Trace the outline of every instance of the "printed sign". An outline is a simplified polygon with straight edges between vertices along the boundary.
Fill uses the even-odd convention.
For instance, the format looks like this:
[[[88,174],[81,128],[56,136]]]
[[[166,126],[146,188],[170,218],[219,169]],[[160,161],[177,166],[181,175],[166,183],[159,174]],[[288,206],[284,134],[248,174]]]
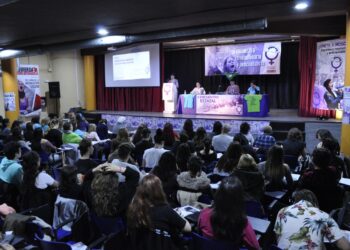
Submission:
[[[205,75],[208,76],[220,74],[220,75],[236,73],[240,75],[271,75],[280,74],[281,46],[281,42],[271,42],[269,43],[239,44],[235,45],[213,46],[205,47]]]
[[[243,115],[243,95],[196,95],[196,104],[197,114],[207,114],[238,115]]]

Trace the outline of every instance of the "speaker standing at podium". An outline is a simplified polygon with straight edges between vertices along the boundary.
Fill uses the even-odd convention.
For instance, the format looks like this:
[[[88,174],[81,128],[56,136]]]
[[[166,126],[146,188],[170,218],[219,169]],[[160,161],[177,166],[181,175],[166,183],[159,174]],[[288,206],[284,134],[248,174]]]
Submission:
[[[173,113],[176,111],[178,92],[178,81],[172,73],[171,77],[167,83],[163,83],[162,94],[162,98],[164,102],[164,113]]]
[[[170,77],[169,82],[174,84],[177,90],[179,87],[178,79],[176,79],[174,74],[171,74]]]

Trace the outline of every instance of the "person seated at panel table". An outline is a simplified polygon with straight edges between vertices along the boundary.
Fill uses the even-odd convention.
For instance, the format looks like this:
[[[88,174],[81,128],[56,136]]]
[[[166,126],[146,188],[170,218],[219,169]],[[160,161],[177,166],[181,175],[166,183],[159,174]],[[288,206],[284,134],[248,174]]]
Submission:
[[[201,84],[198,82],[196,82],[196,86],[191,92],[192,95],[205,95],[206,93],[205,89],[202,87],[201,88]]]
[[[230,84],[227,88],[225,92],[226,92],[227,95],[239,95],[240,93],[240,89],[238,85],[234,83],[236,82],[233,79],[232,81],[231,79]]]
[[[247,94],[258,94],[262,93],[260,91],[260,87],[256,85],[256,81],[254,80],[253,79],[250,83],[250,87],[248,89]]]

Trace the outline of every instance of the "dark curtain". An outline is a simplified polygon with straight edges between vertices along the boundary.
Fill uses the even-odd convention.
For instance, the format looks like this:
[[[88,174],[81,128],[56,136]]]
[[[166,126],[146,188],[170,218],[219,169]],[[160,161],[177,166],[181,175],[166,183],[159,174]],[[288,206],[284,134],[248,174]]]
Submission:
[[[298,43],[283,43],[282,46],[281,69],[281,75],[262,75],[246,76],[240,75],[236,77],[236,81],[240,88],[242,93],[246,93],[249,86],[249,82],[253,79],[255,79],[262,90],[262,92],[270,95],[270,108],[299,108],[299,93],[300,87],[298,65]],[[183,93],[185,89],[188,92],[193,89],[196,81],[201,82],[207,92],[216,93],[220,84],[224,90],[225,90],[229,83],[225,76],[205,76],[204,67],[205,63],[204,52],[204,48],[195,49],[172,51],[166,51],[164,56],[165,74],[168,80],[171,73],[174,73],[180,84],[179,93]]]
[[[316,60],[317,42],[320,41],[316,38],[310,37],[301,37],[300,41],[299,56],[300,85],[300,96],[299,115],[302,116],[327,116],[333,118],[335,117],[335,110],[324,110],[314,109],[312,106],[312,100],[313,96],[314,86],[316,67]]]
[[[118,88],[105,88],[105,68],[104,55],[99,55],[95,57],[95,72],[97,109],[100,110],[127,111],[161,112],[163,111],[163,104],[161,96],[161,87],[156,87]],[[163,78],[164,67],[163,62],[163,54],[161,54],[161,77]],[[163,79],[160,80],[163,82]]]

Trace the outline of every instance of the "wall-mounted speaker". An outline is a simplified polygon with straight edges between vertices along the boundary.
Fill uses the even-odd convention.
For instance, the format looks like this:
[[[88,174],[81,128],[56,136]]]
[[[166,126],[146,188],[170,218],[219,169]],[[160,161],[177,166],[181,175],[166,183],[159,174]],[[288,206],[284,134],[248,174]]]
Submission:
[[[49,97],[52,98],[59,98],[61,97],[60,92],[60,87],[59,82],[50,82],[48,83],[49,85]]]

